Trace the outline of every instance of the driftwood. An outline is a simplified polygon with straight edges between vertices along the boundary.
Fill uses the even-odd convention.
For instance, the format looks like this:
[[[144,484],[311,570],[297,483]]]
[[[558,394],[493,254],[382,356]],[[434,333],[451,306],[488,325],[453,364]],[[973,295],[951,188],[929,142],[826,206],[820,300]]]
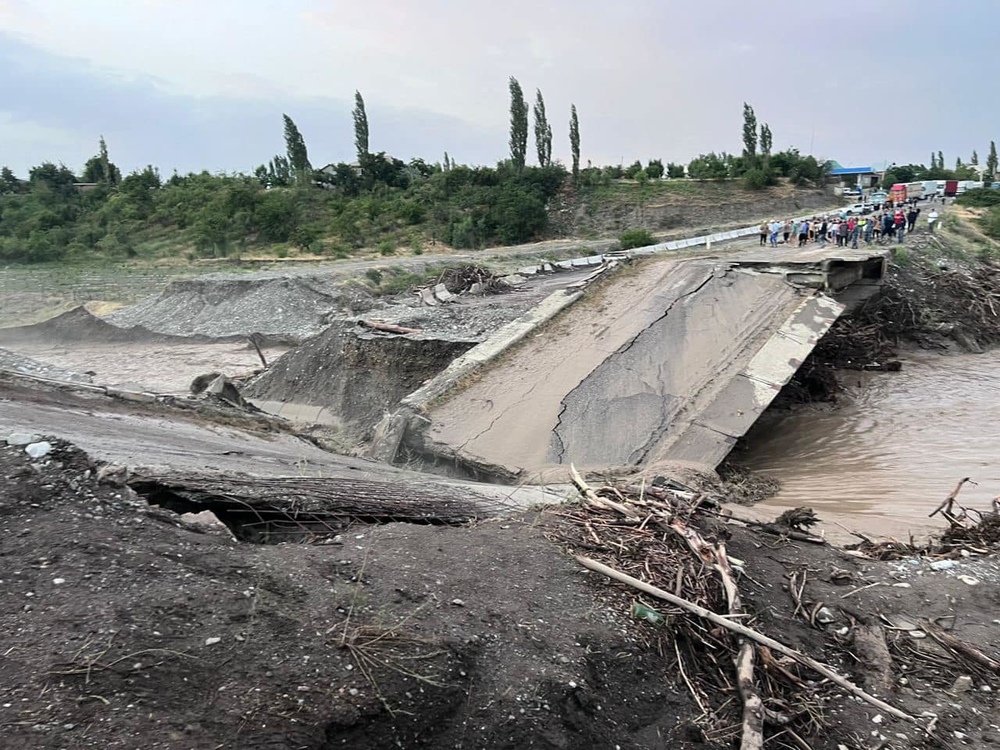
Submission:
[[[950,517],[954,503],[960,491],[965,484],[971,481],[971,478],[967,477],[961,479],[953,490],[935,510],[928,515],[931,517],[942,511],[946,517]]]
[[[874,696],[869,694],[827,665],[816,660],[736,621],[715,613],[707,609],[589,558],[575,555],[576,560],[585,567],[645,593],[668,602],[682,609],[741,636],[787,656],[818,673],[856,697],[896,718],[911,722],[918,723],[914,717]]]
[[[941,627],[928,620],[920,622],[920,628],[923,630],[942,646],[957,653],[974,664],[995,674],[1000,675],[1000,663],[977,649],[945,631]]]
[[[382,332],[393,333],[402,335],[420,333],[422,329],[413,328],[373,321],[359,320],[358,325],[369,329]]]
[[[249,336],[249,341],[255,350],[259,358],[264,369],[268,369],[268,364],[260,346],[258,334],[254,333]]]

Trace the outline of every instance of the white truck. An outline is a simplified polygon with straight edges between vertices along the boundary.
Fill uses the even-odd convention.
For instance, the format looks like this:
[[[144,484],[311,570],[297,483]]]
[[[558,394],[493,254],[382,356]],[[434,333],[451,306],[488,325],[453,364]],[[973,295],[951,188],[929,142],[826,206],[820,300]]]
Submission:
[[[939,190],[943,190],[944,184],[939,185],[939,181],[932,180],[923,182],[923,197],[925,200],[929,200],[935,197],[939,194]]]

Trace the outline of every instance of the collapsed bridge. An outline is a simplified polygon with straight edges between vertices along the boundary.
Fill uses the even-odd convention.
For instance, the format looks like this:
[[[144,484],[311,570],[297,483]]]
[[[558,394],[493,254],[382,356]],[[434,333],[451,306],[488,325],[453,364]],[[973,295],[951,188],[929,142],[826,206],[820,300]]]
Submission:
[[[372,454],[383,459],[419,460],[450,472],[483,479],[535,483],[563,481],[570,463],[587,470],[646,469],[679,465],[701,470],[714,470],[775,397],[842,312],[877,291],[884,275],[887,252],[877,249],[813,248],[761,250],[690,259],[647,258],[595,282],[588,290],[560,289],[523,320],[514,322],[457,359],[445,371],[402,401],[402,409],[382,420]]]

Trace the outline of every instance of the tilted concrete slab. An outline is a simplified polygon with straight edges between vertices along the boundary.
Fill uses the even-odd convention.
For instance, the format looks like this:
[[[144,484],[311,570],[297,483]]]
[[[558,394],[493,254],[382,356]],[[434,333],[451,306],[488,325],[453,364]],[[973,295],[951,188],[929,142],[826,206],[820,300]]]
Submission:
[[[679,261],[655,259],[611,279],[574,306],[572,314],[553,321],[504,354],[462,389],[452,391],[424,408],[420,425],[407,439],[413,450],[488,472],[530,479],[570,463],[590,469],[673,461],[713,469],[776,394],[839,313],[838,304],[821,295],[805,295],[778,275],[754,273],[709,259]]]
[[[796,372],[819,341],[845,309],[844,305],[824,295],[814,295],[804,300],[759,349],[743,370],[729,380],[721,379],[721,386],[711,393],[696,398],[689,412],[688,422],[678,421],[671,432],[660,444],[649,462],[670,464],[681,463],[715,467],[726,457],[739,437],[744,435]]]

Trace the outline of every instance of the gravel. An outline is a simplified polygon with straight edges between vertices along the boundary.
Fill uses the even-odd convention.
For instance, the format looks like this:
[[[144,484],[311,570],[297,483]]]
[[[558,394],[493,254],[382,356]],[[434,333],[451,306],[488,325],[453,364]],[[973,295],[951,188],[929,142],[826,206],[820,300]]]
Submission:
[[[0,371],[3,371],[67,382],[89,384],[93,382],[91,375],[62,369],[30,358],[0,347]]]

